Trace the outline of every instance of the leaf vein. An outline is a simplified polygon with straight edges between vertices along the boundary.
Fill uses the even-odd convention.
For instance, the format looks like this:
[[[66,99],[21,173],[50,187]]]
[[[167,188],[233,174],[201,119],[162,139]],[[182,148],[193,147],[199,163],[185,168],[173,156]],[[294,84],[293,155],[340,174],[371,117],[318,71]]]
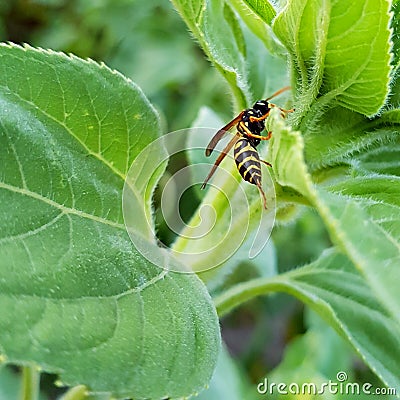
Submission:
[[[52,200],[37,193],[21,188],[16,187],[5,183],[0,181],[0,188],[24,195],[35,199],[43,202],[62,211],[62,213],[67,214],[71,214],[97,222],[114,227],[125,230],[125,225],[96,216],[79,210],[67,207]]]
[[[55,224],[64,214],[65,213],[61,212],[49,221],[46,223],[32,230],[29,230],[23,233],[22,233],[16,235],[4,237],[0,239],[0,245],[4,243],[11,242],[15,240],[22,240],[35,235]]]

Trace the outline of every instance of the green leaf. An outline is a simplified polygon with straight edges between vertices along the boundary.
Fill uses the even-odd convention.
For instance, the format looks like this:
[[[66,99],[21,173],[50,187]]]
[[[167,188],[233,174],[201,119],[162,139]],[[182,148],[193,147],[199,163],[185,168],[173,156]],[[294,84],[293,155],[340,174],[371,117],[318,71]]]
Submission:
[[[231,3],[251,32],[253,32],[263,43],[268,50],[273,54],[282,56],[287,54],[282,45],[276,40],[275,36],[272,32],[271,25],[272,21],[276,14],[274,7],[267,1],[247,0],[233,0]]]
[[[228,260],[224,264],[223,268],[218,269],[218,271],[207,271],[198,275],[203,281],[207,282],[207,287],[213,297],[224,290],[241,282],[247,281],[256,277],[269,277],[277,274],[277,260],[275,246],[270,239],[262,251],[254,258],[249,258],[254,240],[257,232],[252,232],[246,239],[235,254]]]
[[[318,318],[317,323],[313,321],[313,326],[309,327],[306,333],[291,340],[286,348],[282,362],[267,376],[267,382],[274,383],[283,382],[288,384],[294,382],[300,386],[305,383],[314,383],[318,389],[322,383],[331,381],[335,382],[338,371],[351,372],[354,355],[349,346],[334,330]],[[299,395],[287,393],[287,395],[283,395],[272,397],[282,399],[286,398],[291,399],[297,399]],[[323,399],[334,399],[341,397],[328,393],[324,393]],[[346,383],[354,381],[350,376]],[[316,320],[316,315],[313,313],[313,320]],[[316,399],[320,396],[313,396],[311,397]],[[307,315],[312,314],[308,311]]]
[[[255,100],[254,96],[264,94],[265,82],[261,86],[255,82],[265,79],[265,72],[268,67],[266,60],[267,53],[260,40],[254,37],[250,39],[251,35],[237,19],[229,4],[218,0],[205,1],[191,0],[171,0],[175,7],[179,12],[211,62],[215,65],[227,81],[234,95],[236,109],[242,109]],[[249,65],[251,69],[256,64],[263,60],[263,67],[255,75],[255,70],[249,71]],[[259,23],[254,34],[261,36]],[[252,92],[255,87],[258,93]],[[242,5],[234,4],[237,8]]]
[[[86,387],[82,385],[78,385],[71,388],[65,393],[63,394],[59,400],[110,400],[110,395],[108,394],[94,395],[92,396],[88,394],[88,391]]]
[[[241,284],[229,290],[214,300],[220,315],[224,314],[233,307],[258,294],[264,294],[277,291],[283,291],[297,297],[308,305],[350,342],[360,356],[382,380],[386,384],[390,387],[396,388],[400,387],[400,367],[398,361],[400,354],[400,327],[374,295],[365,280],[354,267],[349,259],[336,250],[332,249],[324,252],[318,260],[306,266],[269,279],[257,279]]]
[[[249,0],[244,0],[243,3],[252,11],[257,15],[266,23],[270,25],[272,21],[276,14],[275,10],[269,1]]]
[[[289,85],[289,79],[287,71],[287,61],[285,57],[279,57],[279,49],[273,52],[266,52],[262,42],[256,37],[246,30],[244,32],[247,46],[246,61],[247,69],[249,76],[248,80],[249,84],[250,92],[252,96],[251,103],[253,103],[257,100],[268,97],[273,93],[285,86]],[[289,95],[287,93],[279,97],[279,103],[284,104],[285,98],[287,99]],[[265,37],[269,39],[270,35]]]
[[[270,113],[271,117],[267,121],[266,129],[273,132],[268,149],[269,153],[268,159],[272,161],[274,173],[277,183],[283,186],[289,186],[301,194],[306,197],[314,197],[315,195],[311,178],[308,174],[307,167],[304,161],[304,144],[301,135],[299,131],[295,131],[285,124],[278,111],[274,109]]]
[[[239,108],[247,103],[249,94],[246,80],[245,79],[245,60],[243,36],[238,28],[238,22],[230,10],[228,5],[222,2],[216,0],[206,1],[191,0],[187,1],[179,0],[173,0],[172,2],[181,15],[193,34],[199,42],[206,54],[226,79],[230,85],[239,103]]]
[[[342,107],[334,107],[325,112],[315,126],[308,125],[307,129],[304,133],[305,151],[306,160],[311,172],[322,168],[339,164],[348,163],[349,157],[375,146],[379,146],[385,143],[391,143],[393,135],[396,135],[396,130],[393,123],[387,123],[381,118],[369,119],[362,115],[351,111]]]
[[[160,129],[157,115],[138,87],[117,73],[102,65],[57,53],[3,44],[0,48],[0,160],[0,219],[2,228],[0,234],[0,345],[8,362],[18,364],[35,363],[46,371],[58,373],[62,382],[68,385],[84,384],[93,392],[111,392],[115,397],[154,398],[188,396],[201,390],[211,378],[220,345],[218,321],[209,296],[204,286],[196,276],[167,272],[148,262],[133,246],[126,231],[122,215],[122,189],[130,163],[143,148],[158,137]],[[157,180],[155,177],[147,194],[148,203]],[[150,203],[143,208],[151,212]]]
[[[242,374],[229,354],[228,350],[223,346],[220,353],[215,371],[210,383],[209,388],[201,393],[197,398],[199,400],[218,400],[222,399],[239,400],[244,400],[248,384]]]
[[[311,394],[310,399],[320,399],[322,394],[317,394],[324,386],[331,382],[339,383],[338,376],[345,385],[359,385],[360,391],[346,393],[345,397],[350,400],[363,399],[367,400],[372,395],[363,392],[362,387],[364,379],[356,376],[352,372],[355,362],[353,353],[346,342],[338,336],[336,332],[313,313],[306,309],[308,320],[312,317],[312,323],[306,333],[295,338],[288,344],[282,361],[261,383],[260,389],[265,391],[268,387],[275,389],[274,395],[268,396],[273,399],[298,399],[301,395],[288,392],[285,394],[279,394],[273,384],[285,383],[288,389],[290,384],[296,383],[300,389],[304,386],[307,394]],[[328,400],[343,399],[343,393],[325,390],[321,398]],[[368,383],[372,385],[371,392],[373,393],[376,388],[381,388],[382,384],[378,379],[374,379],[372,375],[368,375]],[[395,398],[395,396],[380,395],[380,397],[390,399]],[[265,398],[266,394],[260,395],[260,399]]]
[[[382,178],[388,180],[387,184],[390,190],[394,191],[398,190],[395,183],[396,181],[395,177],[400,177],[400,167],[398,162],[398,158],[400,153],[400,141],[395,139],[396,131],[396,127],[387,127],[386,130],[391,133],[392,140],[385,143],[380,143],[379,145],[368,150],[368,152],[356,154],[353,158],[353,162],[354,168],[358,170],[359,174],[367,172],[370,174],[380,174],[377,176],[371,176],[371,182],[380,182]],[[394,185],[389,181],[395,178]],[[381,194],[387,198],[386,192]],[[393,198],[391,202],[396,201]]]
[[[372,148],[382,149],[392,146],[393,141],[398,135],[398,131],[400,124],[399,111],[394,109],[383,113],[378,117],[371,119],[342,107],[335,107],[328,110],[322,115],[315,125],[310,124],[305,127],[307,129],[303,135],[305,146],[305,156],[310,172],[316,174],[315,179],[320,180],[323,173],[332,174],[330,175],[341,173],[348,168],[348,164],[359,154],[370,153]],[[380,161],[384,161],[381,156]]]
[[[400,297],[395,283],[400,277],[399,263],[400,259],[400,221],[397,216],[399,211],[399,177],[388,175],[352,176],[338,184],[329,185],[329,190],[337,193],[335,195],[320,193],[321,200],[329,207],[331,216],[326,218],[331,221],[332,231],[356,266],[362,272],[376,296],[386,307],[391,314],[394,320],[400,323]]]
[[[307,122],[311,119],[317,120],[320,113],[330,107],[338,105],[369,116],[377,113],[383,105],[389,90],[390,60],[390,32],[389,27],[390,17],[389,10],[390,2],[386,0],[365,0],[353,2],[334,0],[309,1],[291,0],[276,18],[273,25],[275,33],[289,51],[293,75],[292,80],[297,88],[296,111],[296,127],[308,111]]]
[[[400,57],[400,0],[392,0],[392,6],[391,10],[393,14],[391,24],[391,28],[393,29],[392,40],[393,44],[392,48],[393,56],[393,65],[397,67],[399,63]]]

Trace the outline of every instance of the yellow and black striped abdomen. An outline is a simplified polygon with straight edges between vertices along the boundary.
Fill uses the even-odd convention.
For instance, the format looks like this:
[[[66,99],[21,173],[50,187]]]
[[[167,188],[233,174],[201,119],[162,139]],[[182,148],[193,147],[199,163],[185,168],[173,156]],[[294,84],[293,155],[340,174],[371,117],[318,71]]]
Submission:
[[[241,137],[236,143],[234,149],[234,156],[236,164],[240,174],[243,178],[245,180],[255,185],[260,186],[261,184],[261,168],[259,156],[257,151],[249,142],[247,138]]]

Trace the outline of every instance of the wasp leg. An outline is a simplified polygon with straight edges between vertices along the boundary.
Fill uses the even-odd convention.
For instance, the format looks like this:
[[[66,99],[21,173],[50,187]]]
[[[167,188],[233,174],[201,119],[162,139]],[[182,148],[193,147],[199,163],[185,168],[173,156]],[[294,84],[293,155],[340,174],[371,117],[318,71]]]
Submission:
[[[268,166],[272,168],[272,164],[264,160],[261,159],[259,160]]]
[[[257,186],[263,199],[263,205],[264,209],[268,210],[267,209],[267,203],[266,196],[260,184],[257,185]]]
[[[267,113],[260,117],[256,117],[252,116],[249,117],[250,122],[257,122],[265,120],[269,115],[270,112],[267,112]]]
[[[269,103],[270,108],[274,108],[274,107],[278,108],[281,112],[281,115],[284,119],[286,116],[286,114],[294,112],[295,110],[294,108],[290,109],[285,109],[281,108],[276,105],[272,103]]]
[[[286,110],[288,109],[283,109],[278,107],[281,112],[282,119],[283,118],[285,118],[288,113],[291,113],[295,111],[294,107],[293,109]]]
[[[285,114],[294,112],[295,110],[294,108],[290,109],[287,109],[279,108],[284,114],[285,112]]]
[[[257,135],[252,133],[249,131],[247,132],[246,130],[247,135],[252,138],[262,140],[269,140],[271,137],[273,132],[269,131],[266,136]]]
[[[268,136],[263,136],[257,135],[252,133],[246,125],[241,121],[238,126],[238,128],[239,132],[248,136],[249,137],[261,140],[268,140],[271,138],[272,132],[268,132],[267,135]]]

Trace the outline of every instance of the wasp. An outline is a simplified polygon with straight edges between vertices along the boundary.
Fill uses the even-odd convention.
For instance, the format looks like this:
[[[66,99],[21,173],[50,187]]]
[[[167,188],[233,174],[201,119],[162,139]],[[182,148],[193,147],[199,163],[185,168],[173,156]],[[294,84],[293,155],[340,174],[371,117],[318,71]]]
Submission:
[[[293,112],[295,109],[285,110],[268,101],[291,88],[285,86],[266,99],[257,101],[252,107],[243,111],[214,135],[206,148],[205,155],[210,156],[218,142],[222,139],[226,132],[236,127],[236,133],[223,150],[216,160],[213,166],[201,187],[203,189],[229,151],[234,147],[234,157],[237,168],[240,174],[244,180],[257,186],[263,199],[264,208],[267,209],[266,201],[266,197],[261,185],[261,161],[268,166],[273,167],[270,163],[260,159],[257,148],[261,141],[265,141],[271,138],[272,132],[268,132],[266,136],[260,135],[265,129],[265,121],[273,107],[278,108],[284,117],[288,113]]]

